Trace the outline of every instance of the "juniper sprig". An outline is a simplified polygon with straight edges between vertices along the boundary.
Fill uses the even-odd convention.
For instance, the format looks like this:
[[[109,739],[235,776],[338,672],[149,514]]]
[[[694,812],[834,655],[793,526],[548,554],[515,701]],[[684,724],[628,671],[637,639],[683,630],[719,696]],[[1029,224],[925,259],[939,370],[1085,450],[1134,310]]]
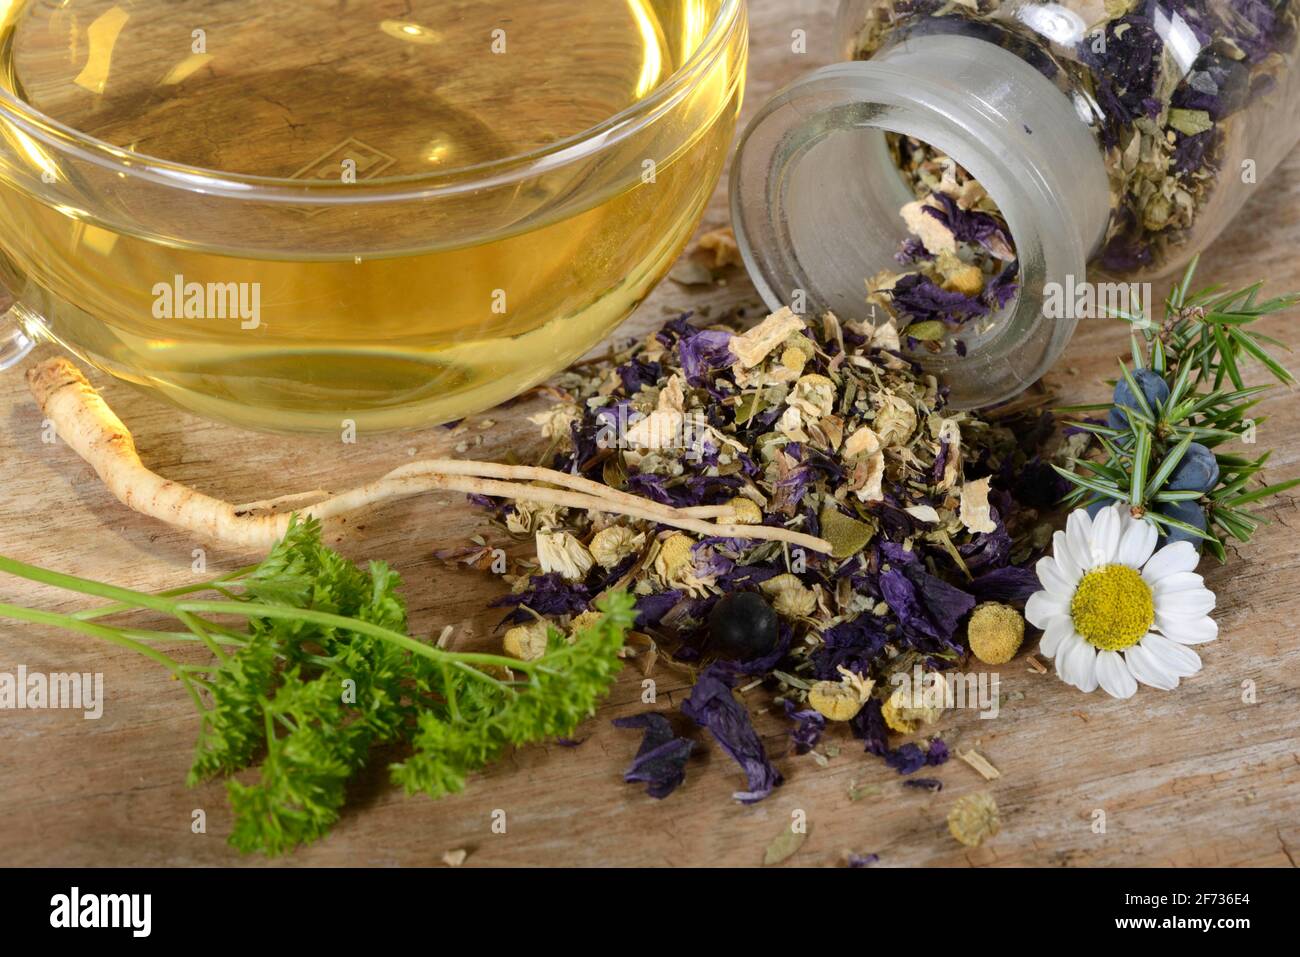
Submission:
[[[1197,262],[1195,258],[1165,301],[1165,316],[1158,324],[1140,313],[1114,312],[1114,316],[1131,323],[1131,363],[1121,363],[1114,402],[1069,406],[1058,411],[1071,414],[1107,413],[1106,423],[1085,419],[1070,423],[1092,434],[1104,455],[1100,458],[1074,459],[1057,471],[1075,487],[1063,504],[1081,507],[1112,501],[1122,501],[1157,526],[1163,535],[1184,538],[1205,546],[1221,561],[1226,558],[1225,535],[1246,543],[1266,518],[1246,507],[1299,485],[1300,478],[1269,485],[1257,484],[1271,453],[1251,457],[1222,450],[1229,441],[1250,444],[1265,418],[1247,415],[1274,384],[1248,385],[1242,371],[1248,360],[1258,361],[1280,384],[1293,388],[1296,380],[1269,349],[1289,346],[1250,327],[1259,319],[1300,304],[1300,293],[1260,300],[1261,283],[1226,293],[1219,284],[1191,292]],[[1196,466],[1199,459],[1206,486],[1173,479]]]
[[[294,520],[284,538],[260,564],[208,582],[152,595],[46,570],[0,556],[0,571],[106,600],[111,603],[70,615],[0,603],[0,617],[61,627],[129,648],[162,665],[187,689],[200,715],[200,730],[188,784],[224,776],[235,821],[229,842],[240,850],[277,855],[326,835],[345,805],[347,784],[380,744],[405,748],[410,754],[390,767],[393,779],[407,790],[437,797],[463,789],[469,774],[496,759],[507,747],[571,734],[607,691],[620,667],[619,650],[635,616],[632,598],[621,592],[607,594],[599,603],[600,619],[568,641],[552,627],[547,652],[531,662],[489,654],[448,651],[410,636],[397,574],[380,561],[361,569],[321,543],[319,522]],[[147,630],[106,625],[100,620],[143,609],[172,617],[184,630]],[[201,642],[213,656],[209,664],[183,664],[156,646],[183,641]],[[258,772],[252,780],[233,776],[252,767]],[[196,598],[203,592],[216,592],[217,599]]]

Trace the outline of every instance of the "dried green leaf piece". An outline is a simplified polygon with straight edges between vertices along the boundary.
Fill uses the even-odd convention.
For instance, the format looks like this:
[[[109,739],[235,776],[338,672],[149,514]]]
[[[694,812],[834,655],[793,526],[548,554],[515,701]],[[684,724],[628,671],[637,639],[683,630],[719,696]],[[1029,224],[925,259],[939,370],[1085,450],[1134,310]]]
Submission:
[[[1169,111],[1168,126],[1176,131],[1188,136],[1196,135],[1209,130],[1213,128],[1214,124],[1207,110],[1197,110],[1174,108]]]
[[[847,558],[861,551],[872,539],[878,531],[876,524],[862,521],[845,515],[831,503],[827,503],[823,508],[819,517],[822,537],[832,544],[832,557],[839,559]]]
[[[919,341],[939,341],[944,338],[946,330],[944,323],[938,320],[928,320],[914,323],[906,327],[905,334]]]
[[[803,845],[807,838],[810,825],[805,825],[802,829],[797,831],[793,822],[785,832],[772,841],[766,849],[762,866],[773,866],[781,864],[793,856]]]

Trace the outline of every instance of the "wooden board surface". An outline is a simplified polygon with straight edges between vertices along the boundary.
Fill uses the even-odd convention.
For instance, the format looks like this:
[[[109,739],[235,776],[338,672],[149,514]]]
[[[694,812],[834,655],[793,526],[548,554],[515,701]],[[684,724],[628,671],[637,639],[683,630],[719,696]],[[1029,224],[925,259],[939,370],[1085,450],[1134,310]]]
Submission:
[[[1219,596],[1220,641],[1201,648],[1205,670],[1169,695],[1144,688],[1127,703],[1076,692],[1054,678],[1030,673],[1022,657],[1001,668],[1002,692],[1014,698],[994,721],[980,721],[973,711],[950,712],[939,726],[944,738],[962,748],[977,744],[1003,775],[989,786],[957,760],[937,770],[943,792],[916,792],[839,728],[829,738],[840,750],[827,767],[789,753],[784,723],[760,713],[755,720],[787,782],[764,803],[742,808],[729,797],[743,782],[738,769],[702,731],[682,789],[662,803],[620,780],[638,735],[610,727],[610,718],[640,711],[640,672],[628,667],[605,706],[579,732],[579,747],[527,747],[472,780],[467,793],[445,800],[407,799],[388,784],[380,761],[355,787],[350,808],[330,837],[283,862],[318,865],[429,865],[459,847],[478,865],[754,865],[798,809],[806,813],[811,835],[791,864],[837,865],[846,851],[880,854],[881,865],[1295,865],[1300,856],[1300,514],[1293,496],[1266,509],[1273,521],[1223,569],[1210,561],[1201,569]],[[107,701],[100,721],[69,711],[0,711],[0,819],[5,823],[7,865],[249,864],[223,842],[231,824],[222,786],[184,787],[197,725],[190,701],[160,670],[131,653],[57,631],[0,622],[0,670],[103,672]],[[0,552],[24,560],[138,588],[159,589],[192,581],[192,549],[205,545],[124,510],[65,445],[42,443],[42,424],[18,373],[0,374]],[[477,458],[493,459],[535,441],[524,417],[543,405],[537,400],[474,418],[457,434],[442,430],[358,439],[357,444],[249,434],[185,416],[98,374],[94,380],[133,431],[147,464],[166,476],[237,502],[315,487],[343,488],[416,457],[452,454],[460,442]],[[482,518],[455,496],[430,496],[367,513],[337,544],[351,558],[383,557],[402,572],[417,634],[455,626],[455,648],[491,647],[497,615],[484,607],[505,589],[488,574],[447,570],[432,556],[482,530]],[[1269,276],[1271,291],[1300,289],[1300,159],[1297,152],[1268,182],[1204,259],[1204,276],[1236,285]],[[832,56],[832,0],[752,0],[753,37],[747,115],[777,87]],[[1048,383],[1070,401],[1099,400],[1125,341],[1122,328],[1086,322]],[[667,281],[621,332],[644,332],[678,309],[757,304],[747,280],[735,274],[726,285],[700,293]],[[1003,833],[979,850],[965,850],[947,836],[944,815],[958,796],[990,787],[1003,811]],[[1265,402],[1261,446],[1275,448],[1271,481],[1300,474],[1300,401],[1280,391]],[[65,609],[78,606],[52,591],[5,579],[0,600]],[[671,708],[688,689],[672,672],[659,670],[659,707]],[[208,549],[209,571],[238,567],[248,557]],[[1275,337],[1294,338],[1295,315],[1264,324]],[[847,793],[852,785],[878,785],[880,793],[853,803]],[[791,53],[790,32],[808,31],[809,54]],[[721,190],[704,225],[726,223]],[[190,830],[194,810],[206,811],[207,834]],[[492,833],[493,811],[506,812],[506,834]],[[1243,682],[1256,685],[1256,703],[1243,702]],[[1105,812],[1105,833],[1093,828],[1098,810]]]

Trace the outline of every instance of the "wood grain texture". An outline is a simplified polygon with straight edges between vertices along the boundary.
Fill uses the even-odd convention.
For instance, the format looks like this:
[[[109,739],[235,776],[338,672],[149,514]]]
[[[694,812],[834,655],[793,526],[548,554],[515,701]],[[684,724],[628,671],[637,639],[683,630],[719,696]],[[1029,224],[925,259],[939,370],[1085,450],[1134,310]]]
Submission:
[[[451,848],[466,848],[472,865],[755,865],[798,808],[809,816],[811,836],[789,865],[837,865],[846,851],[879,853],[882,865],[1295,865],[1300,853],[1300,511],[1289,496],[1266,510],[1273,521],[1223,569],[1209,561],[1202,569],[1219,596],[1220,641],[1201,648],[1205,670],[1171,695],[1144,688],[1128,702],[1083,695],[1027,668],[1023,656],[999,669],[1008,702],[997,720],[980,721],[972,711],[948,713],[939,729],[959,749],[977,745],[1003,775],[989,786],[959,760],[936,770],[945,787],[938,795],[914,791],[839,728],[828,739],[841,748],[826,768],[789,752],[783,722],[760,712],[755,720],[787,783],[753,808],[736,805],[729,795],[743,783],[737,767],[702,733],[683,788],[663,803],[620,781],[639,736],[610,727],[611,718],[640,711],[640,672],[628,667],[600,713],[579,730],[580,746],[525,748],[472,780],[467,793],[438,802],[406,798],[388,784],[381,760],[358,782],[350,808],[330,837],[280,863],[323,865],[429,865]],[[183,786],[197,726],[189,699],[163,672],[128,652],[56,631],[0,622],[0,671],[100,671],[108,699],[98,722],[69,711],[0,711],[0,819],[5,822],[6,863],[15,865],[258,864],[225,846],[230,820],[221,785]],[[411,458],[451,454],[461,442],[474,457],[497,458],[535,443],[525,417],[543,404],[535,399],[471,419],[462,430],[360,438],[356,444],[249,434],[182,415],[119,383],[92,376],[135,435],[144,460],[162,474],[234,501],[355,484]],[[195,542],[123,510],[66,446],[41,442],[41,422],[16,371],[1,376],[0,553],[72,572],[151,590],[188,582]],[[402,572],[417,634],[456,626],[455,647],[489,647],[498,615],[484,609],[504,588],[489,575],[445,569],[432,555],[482,530],[481,517],[452,496],[429,496],[368,513],[338,535],[338,546],[353,558],[385,557]],[[1293,154],[1205,256],[1205,276],[1234,285],[1269,276],[1272,291],[1300,288],[1300,154]],[[786,81],[831,57],[833,1],[754,0],[748,113]],[[1086,322],[1048,382],[1070,401],[1099,400],[1125,342],[1122,328]],[[621,332],[644,332],[680,309],[757,304],[751,286],[738,274],[701,294],[666,281]],[[945,814],[958,796],[988,786],[1002,807],[1003,832],[979,850],[962,849],[946,833]],[[1275,450],[1269,479],[1300,473],[1300,402],[1281,390],[1266,400],[1260,442]],[[66,609],[77,605],[48,590],[5,579],[0,599]],[[689,690],[673,673],[659,669],[659,707],[670,708]],[[792,55],[788,36],[795,27],[809,31],[810,55]],[[210,571],[240,565],[248,557],[209,550]],[[1264,323],[1272,335],[1294,339],[1295,315]],[[721,190],[704,226],[727,221]],[[207,813],[208,834],[191,834],[191,812]],[[853,784],[879,786],[879,794],[850,802]],[[507,833],[492,834],[491,814],[506,811]],[[1257,684],[1257,704],[1242,703],[1242,682]],[[1106,833],[1093,832],[1097,809],[1106,813]]]

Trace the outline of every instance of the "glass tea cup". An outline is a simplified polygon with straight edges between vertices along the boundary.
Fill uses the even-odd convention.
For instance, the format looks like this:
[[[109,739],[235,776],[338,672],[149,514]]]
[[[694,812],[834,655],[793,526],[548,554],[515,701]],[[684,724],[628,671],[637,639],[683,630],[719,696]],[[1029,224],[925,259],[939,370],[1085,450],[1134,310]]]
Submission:
[[[0,6],[0,287],[8,300],[3,364],[14,364],[35,341],[51,339],[99,368],[207,417],[264,430],[335,431],[347,420],[364,429],[406,428],[449,421],[509,399],[576,359],[624,319],[668,269],[694,230],[724,165],[742,94],[747,44],[744,0],[614,0],[590,5],[558,0],[358,0],[341,9],[333,0],[233,0],[217,5],[189,0],[17,0]]]

